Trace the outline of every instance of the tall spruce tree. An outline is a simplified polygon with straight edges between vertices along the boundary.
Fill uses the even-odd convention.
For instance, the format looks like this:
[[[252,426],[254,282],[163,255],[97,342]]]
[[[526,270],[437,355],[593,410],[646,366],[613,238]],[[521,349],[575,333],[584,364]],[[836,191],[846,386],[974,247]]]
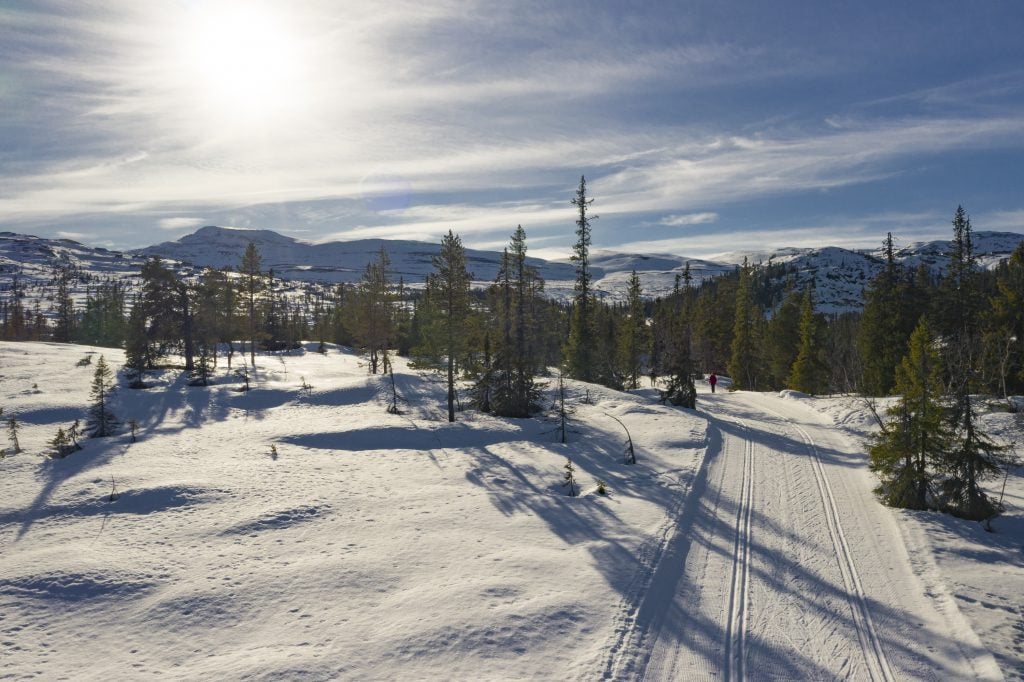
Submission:
[[[446,365],[448,421],[455,422],[456,362],[465,352],[466,324],[470,312],[469,299],[471,277],[466,268],[466,254],[460,238],[450,230],[443,239],[440,251],[433,259],[435,274],[429,282],[433,288],[432,297],[437,303],[439,314],[439,332],[442,339]]]
[[[643,353],[649,346],[648,333],[640,280],[635,269],[631,273],[627,290],[626,317],[619,331],[619,363],[624,380],[625,388],[632,389],[639,389],[639,381],[643,373]]]
[[[56,323],[53,333],[53,341],[67,343],[73,340],[76,330],[76,316],[73,299],[70,294],[71,273],[67,267],[59,267],[57,273],[57,290],[55,295]]]
[[[728,369],[734,387],[742,389],[752,390],[757,387],[758,367],[757,338],[759,312],[754,303],[751,279],[753,270],[745,257],[739,272],[739,277],[735,294],[735,311],[731,352]]]
[[[173,350],[180,348],[182,335],[182,313],[180,305],[179,289],[180,283],[174,271],[167,267],[159,257],[152,257],[143,264],[141,271],[142,282],[141,303],[145,321],[146,351],[147,368],[152,369],[158,360]]]
[[[591,286],[592,277],[589,258],[589,251],[591,243],[591,221],[598,217],[589,215],[594,198],[588,198],[585,177],[582,175],[575,196],[570,202],[577,208],[576,232],[577,240],[574,246],[571,259],[576,265],[576,276],[569,335],[566,353],[566,364],[571,377],[585,381],[593,381],[596,376],[596,331],[593,313],[594,301]]]
[[[802,301],[799,331],[799,349],[787,382],[789,388],[811,394],[817,394],[826,390],[827,378],[827,368],[822,357],[822,327],[814,311],[811,289],[807,288]]]
[[[255,355],[258,327],[259,298],[266,285],[264,276],[261,270],[262,258],[257,247],[254,242],[250,242],[245,250],[239,267],[241,294],[246,317],[246,322],[250,347],[250,364],[255,368]]]
[[[983,342],[986,373],[991,376],[994,387],[1004,399],[1009,400],[1009,396],[1024,390],[1024,241],[1022,241],[1008,260],[998,265],[995,271],[995,290],[990,298],[989,305],[984,317],[984,335]]]
[[[675,405],[691,409],[695,408],[696,398],[696,389],[693,378],[696,370],[693,355],[693,331],[694,293],[689,263],[687,262],[682,277],[677,280],[675,290],[668,308],[667,318],[661,317],[663,326],[661,352],[663,370],[667,375],[667,388],[659,393],[662,404],[667,401]]]
[[[368,353],[370,374],[376,374],[380,371],[389,372],[388,350],[393,339],[394,327],[393,309],[394,296],[388,273],[391,262],[383,245],[376,259],[367,264],[360,282],[352,299],[354,324],[354,335],[356,342]]]
[[[144,371],[152,365],[149,342],[147,337],[145,308],[140,295],[136,295],[129,315],[125,343],[125,367],[132,371],[129,381],[129,388],[145,388]]]
[[[521,225],[515,230],[506,249],[494,284],[487,294],[490,328],[486,333],[487,349],[485,356],[490,356],[490,346],[494,346],[493,357],[478,376],[474,390],[475,401],[482,409],[485,404],[497,415],[507,417],[527,417],[540,407],[540,392],[535,380],[536,370],[546,364],[542,337],[544,324],[541,319],[545,304],[543,297],[543,281],[536,269],[527,262],[526,234]]]
[[[767,368],[771,378],[771,383],[774,388],[781,389],[785,387],[800,349],[800,331],[802,295],[798,290],[791,288],[775,311],[767,325],[767,334],[765,341]]]
[[[977,421],[969,394],[954,393],[952,410],[954,435],[952,444],[937,464],[937,468],[944,474],[940,486],[943,502],[947,510],[960,517],[976,520],[987,519],[1000,511],[998,502],[988,495],[981,485],[983,481],[996,477],[1013,461],[1007,447],[998,445],[983,431]]]
[[[881,480],[876,492],[885,504],[896,507],[922,510],[930,507],[930,496],[934,476],[930,468],[945,457],[951,445],[951,434],[946,421],[947,410],[944,401],[943,369],[940,356],[926,321],[922,318],[911,336],[907,354],[897,367],[895,388],[900,397],[898,402],[887,410],[888,419],[870,444],[870,468]]]
[[[864,306],[857,338],[857,345],[862,367],[861,391],[869,395],[888,395],[894,386],[896,368],[906,354],[909,338],[921,314],[920,302],[915,299],[913,289],[901,264],[896,261],[893,236],[889,232],[883,244],[885,256],[885,266],[871,281],[864,295]]]

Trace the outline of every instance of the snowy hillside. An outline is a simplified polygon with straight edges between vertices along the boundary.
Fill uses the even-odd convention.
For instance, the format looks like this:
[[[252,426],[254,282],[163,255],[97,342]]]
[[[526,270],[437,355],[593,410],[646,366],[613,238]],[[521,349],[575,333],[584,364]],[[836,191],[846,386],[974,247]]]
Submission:
[[[801,289],[813,283],[815,291],[815,305],[820,312],[837,313],[856,311],[862,307],[863,293],[868,283],[884,266],[884,252],[882,248],[871,250],[851,250],[838,247],[817,248],[784,248],[754,252],[739,252],[722,255],[720,261],[737,264],[745,258],[752,264],[785,264],[789,271],[786,275]],[[923,263],[937,276],[944,273],[948,265],[951,243],[947,240],[911,243],[897,250],[895,258],[906,267],[914,269]],[[1024,234],[980,231],[974,233],[974,250],[982,267],[991,268],[1008,257],[1024,239]]]
[[[467,412],[454,425],[442,420],[442,385],[397,365],[396,378],[410,405],[404,416],[386,414],[380,377],[369,377],[359,357],[340,351],[257,358],[256,388],[243,394],[224,376],[211,388],[190,388],[172,371],[155,378],[159,386],[142,392],[121,388],[113,406],[119,418],[139,420],[138,443],[125,430],[115,438],[84,441],[85,449],[60,460],[45,459],[46,441],[85,412],[92,369],[75,363],[95,350],[81,346],[0,343],[0,405],[22,422],[22,453],[0,460],[0,619],[4,677],[25,678],[128,679],[167,674],[176,679],[481,679],[594,677],[627,613],[618,607],[641,588],[703,453],[705,420],[631,396],[590,386],[596,405],[579,404],[582,386],[571,385],[571,401],[577,408],[569,445],[560,445],[544,419],[502,420]],[[638,465],[623,465],[624,432],[606,413],[628,423],[638,448]],[[583,494],[570,498],[561,484],[566,457],[572,458]],[[595,494],[596,479],[607,482],[609,497]],[[122,362],[120,352],[102,349],[109,361]]]
[[[774,679],[1023,679],[1017,666],[1024,644],[1019,600],[1022,576],[1020,508],[1024,491],[1019,470],[1007,482],[1011,513],[996,521],[996,535],[942,515],[897,513],[875,502],[857,427],[867,422],[855,399],[812,399],[741,392],[711,395],[702,383],[696,412],[660,406],[651,388],[628,394],[570,381],[571,428],[568,445],[557,443],[548,419],[503,420],[468,410],[453,425],[444,420],[442,384],[397,362],[395,380],[408,405],[401,416],[385,412],[385,384],[345,349],[258,357],[252,391],[237,392],[238,382],[221,366],[213,387],[190,387],[171,369],[151,377],[155,387],[140,392],[119,387],[112,407],[121,420],[138,420],[138,442],[124,429],[60,460],[45,456],[55,429],[84,416],[96,348],[42,343],[0,343],[0,406],[20,420],[22,453],[0,459],[0,634],[5,678],[101,680],[163,676],[175,679],[727,679],[757,670]],[[572,460],[582,495],[570,498],[562,484],[566,457]],[[639,463],[624,465],[625,426],[633,438]],[[119,351],[103,350],[116,367],[123,359]],[[610,495],[598,495],[596,481],[605,481]]]
[[[0,292],[7,292],[16,280],[30,301],[35,298],[45,299],[55,283],[59,269],[67,269],[71,275],[70,284],[72,296],[80,303],[89,287],[110,280],[127,282],[130,288],[137,281],[144,258],[99,247],[90,247],[69,239],[48,239],[0,231]]]
[[[276,277],[309,281],[352,282],[358,281],[368,263],[377,257],[382,246],[386,248],[391,264],[391,274],[397,280],[400,276],[407,283],[417,284],[423,282],[427,274],[433,271],[432,257],[439,252],[439,244],[400,240],[369,239],[339,242],[311,243],[284,236],[272,231],[207,226],[174,242],[165,242],[133,252],[140,255],[155,255],[204,267],[237,267],[249,243],[254,243],[260,252],[264,269],[273,269]],[[491,281],[496,277],[502,253],[467,249],[467,267],[477,281]],[[573,276],[572,266],[530,258],[529,262],[540,269],[541,275],[548,279],[567,279]]]
[[[255,243],[261,254],[264,269],[273,269],[276,278],[298,282],[357,282],[367,264],[385,247],[391,260],[391,276],[418,287],[432,269],[431,260],[440,245],[423,242],[373,239],[315,244],[299,240],[272,231],[208,226],[172,242],[166,242],[125,254],[87,246],[68,240],[51,240],[0,231],[0,291],[7,289],[16,275],[22,285],[44,286],[52,282],[56,267],[72,265],[85,277],[73,280],[76,298],[81,298],[92,279],[134,277],[146,255],[157,255],[177,263],[176,267],[186,275],[200,267],[237,267],[249,242]],[[595,249],[591,257],[594,292],[607,301],[624,300],[631,271],[637,270],[646,297],[658,297],[670,294],[688,262],[695,282],[733,271],[745,256],[751,264],[786,265],[786,275],[799,288],[814,284],[818,311],[838,313],[860,310],[864,288],[884,263],[881,251],[856,251],[835,247],[809,249],[783,248],[753,253],[728,253],[717,261],[694,259],[668,254],[628,254]],[[991,268],[1008,256],[1024,238],[1020,233],[976,232],[974,244],[981,265]],[[899,250],[896,257],[910,268],[926,263],[937,275],[945,270],[951,243],[941,240],[911,244]],[[575,270],[572,262],[530,258],[547,282],[546,291],[551,297],[567,300],[573,295]],[[495,279],[502,253],[468,249],[468,266],[480,286]]]

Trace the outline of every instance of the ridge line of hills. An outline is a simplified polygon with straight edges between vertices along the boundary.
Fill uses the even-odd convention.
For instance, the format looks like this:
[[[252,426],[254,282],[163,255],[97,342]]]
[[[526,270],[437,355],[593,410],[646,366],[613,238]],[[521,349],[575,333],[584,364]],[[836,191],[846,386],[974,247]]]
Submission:
[[[261,252],[264,267],[281,279],[324,283],[357,282],[365,266],[385,246],[390,257],[392,276],[414,287],[432,270],[431,258],[439,250],[439,244],[407,240],[369,239],[312,243],[267,230],[206,226],[176,240],[125,252],[90,246],[68,239],[51,239],[0,231],[0,292],[8,289],[14,276],[29,282],[52,277],[53,268],[67,265],[90,278],[132,278],[145,258],[154,255],[176,262],[181,269],[235,267],[251,241]],[[859,310],[864,289],[883,264],[881,249],[859,250],[828,246],[818,248],[781,248],[762,252],[729,254],[726,260],[714,261],[667,254],[630,254],[598,249],[591,250],[595,292],[612,300],[623,298],[631,271],[638,271],[646,296],[663,296],[672,290],[676,277],[689,264],[696,282],[732,271],[745,256],[755,263],[787,264],[787,274],[801,287],[814,283],[818,309],[826,313]],[[1008,256],[1024,238],[1024,233],[980,231],[974,233],[976,253],[983,267],[991,267]],[[923,264],[938,273],[944,270],[950,246],[948,239],[908,244],[897,251],[897,259],[913,269]],[[568,298],[572,293],[574,266],[568,261],[529,258],[547,282],[548,293],[556,298]],[[496,276],[502,253],[467,248],[467,265],[478,282],[492,281]]]

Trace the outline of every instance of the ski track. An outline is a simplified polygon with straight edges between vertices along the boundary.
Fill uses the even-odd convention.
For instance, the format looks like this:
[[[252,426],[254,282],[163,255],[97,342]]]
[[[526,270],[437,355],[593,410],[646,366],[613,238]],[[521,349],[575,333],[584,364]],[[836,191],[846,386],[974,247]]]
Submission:
[[[711,466],[718,464],[719,473],[713,486],[713,518],[720,518],[718,511],[730,500],[723,493],[729,480],[727,451],[737,440],[725,438],[713,422],[709,427],[708,453],[692,483],[682,495],[678,506],[659,530],[653,552],[644,552],[645,568],[634,580],[634,586],[620,607],[621,616],[616,619],[616,635],[603,670],[603,679],[678,679],[675,642],[659,645],[659,631],[672,615],[672,596],[688,558],[692,537],[689,526],[698,515],[698,507],[707,489]],[[718,660],[701,662],[699,673],[702,677],[715,677],[722,671],[726,680],[745,678],[750,578],[751,539],[753,530],[754,444],[747,424],[739,419],[720,418],[723,422],[734,425],[744,433],[740,491],[736,499],[737,508],[729,529],[732,536],[729,567],[714,577],[729,576],[728,591],[728,610],[721,615],[722,642],[707,642],[709,650],[715,648]]]
[[[730,598],[729,617],[727,623],[724,667],[726,680],[745,680],[747,612],[747,608],[750,578],[750,559],[753,475],[753,443],[749,436],[749,428],[741,421],[737,421],[748,435],[745,439],[744,448],[743,476],[741,484],[740,503],[737,511],[736,534],[733,556],[733,577]]]
[[[957,626],[926,611],[934,607],[912,572],[892,574],[892,581],[866,589],[856,559],[872,562],[872,552],[888,553],[884,534],[861,555],[853,553],[862,540],[851,540],[843,523],[843,509],[861,502],[845,488],[840,502],[814,437],[795,419],[741,395],[721,398],[707,413],[709,421],[706,455],[680,503],[641,551],[641,568],[620,605],[613,637],[601,674],[602,679],[674,680],[679,679],[850,679],[889,682],[905,679],[993,679],[972,660],[978,653],[963,650]],[[773,566],[771,559],[780,532],[791,534],[783,543],[804,543],[804,552]],[[860,535],[871,531],[863,519],[850,517]],[[802,586],[799,581],[822,580],[819,591]],[[779,491],[759,487],[755,463],[762,478]],[[772,504],[783,504],[782,517],[770,517]],[[883,608],[884,634],[872,609]],[[896,595],[906,592],[907,603]],[[915,626],[925,629],[914,636]],[[895,556],[906,550],[893,548]]]
[[[869,609],[860,577],[857,571],[847,539],[843,529],[833,493],[821,461],[817,446],[809,434],[794,421],[769,408],[761,406],[763,410],[775,416],[796,430],[807,445],[831,540],[839,563],[847,598],[850,603],[852,618],[868,669],[871,680],[889,682],[896,680],[883,649]]]

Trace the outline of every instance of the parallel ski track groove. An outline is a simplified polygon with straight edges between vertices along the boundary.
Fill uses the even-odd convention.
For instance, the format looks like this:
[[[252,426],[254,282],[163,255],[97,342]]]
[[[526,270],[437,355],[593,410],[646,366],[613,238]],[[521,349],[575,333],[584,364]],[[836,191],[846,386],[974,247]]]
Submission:
[[[749,436],[749,429],[745,423],[736,421],[748,435],[744,440],[744,451],[743,474],[737,512],[736,533],[733,554],[733,573],[730,592],[729,612],[726,624],[724,674],[724,680],[745,680],[747,607],[750,577],[749,561],[750,553],[752,520],[753,458],[753,443]]]
[[[853,621],[865,660],[870,678],[875,681],[894,682],[896,678],[893,673],[883,649],[869,609],[863,587],[841,524],[838,510],[831,487],[822,465],[817,446],[812,438],[798,423],[767,407],[758,407],[774,415],[797,430],[807,445],[810,453],[812,466],[823,505],[830,537],[837,556]]]

